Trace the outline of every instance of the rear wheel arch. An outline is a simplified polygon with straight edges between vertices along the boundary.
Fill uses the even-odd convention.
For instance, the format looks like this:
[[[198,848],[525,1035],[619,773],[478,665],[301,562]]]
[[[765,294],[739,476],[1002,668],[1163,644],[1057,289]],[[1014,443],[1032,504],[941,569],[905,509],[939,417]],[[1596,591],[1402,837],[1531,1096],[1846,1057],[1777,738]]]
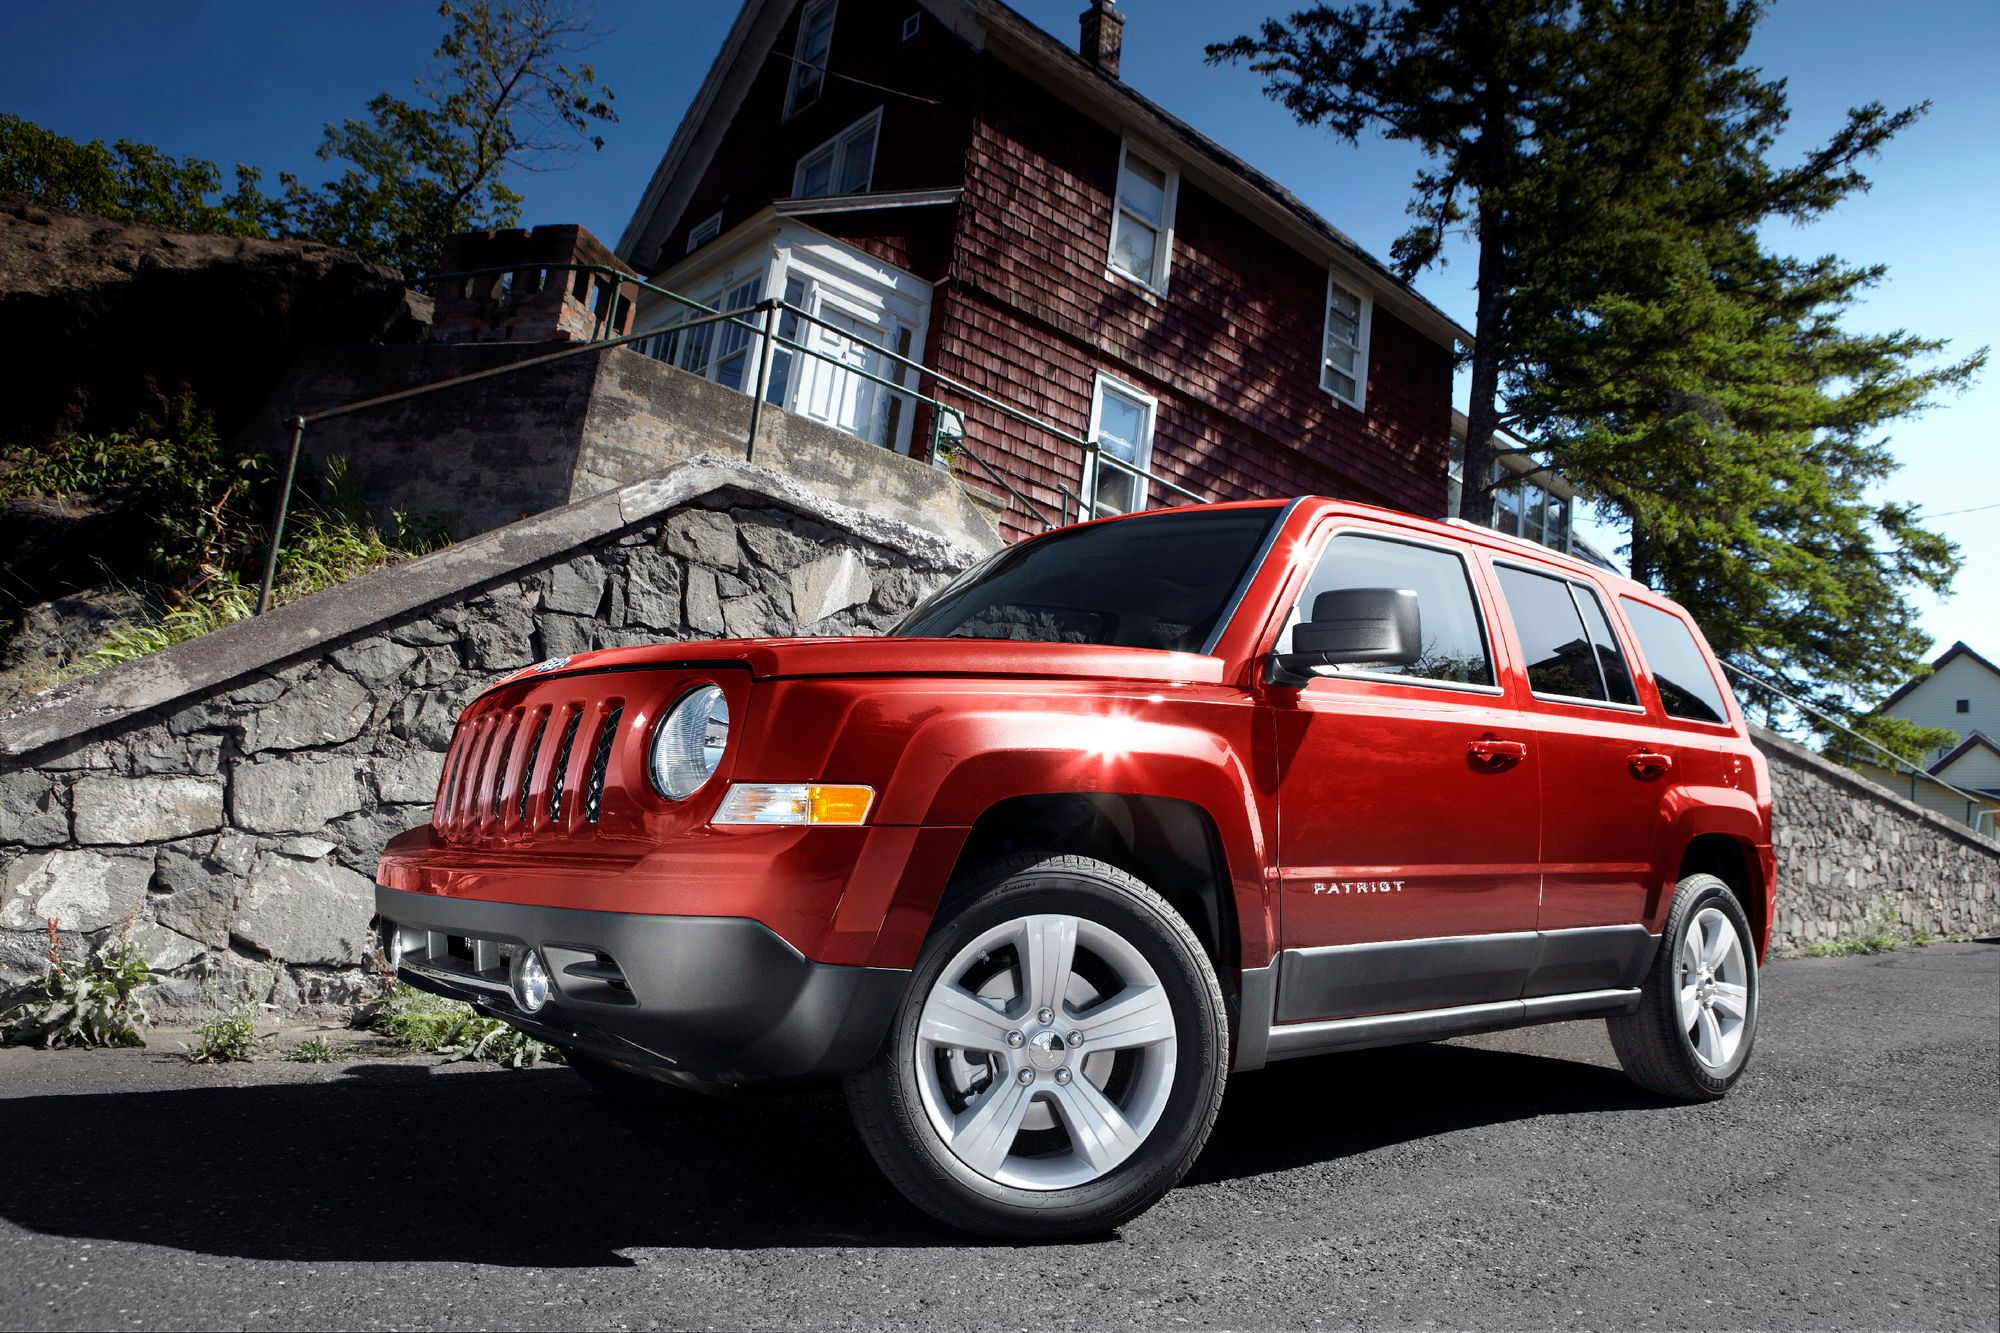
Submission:
[[[1691,875],[1705,873],[1720,879],[1734,894],[1751,926],[1753,936],[1760,958],[1767,944],[1770,926],[1767,901],[1755,848],[1734,835],[1723,833],[1703,833],[1692,838],[1683,851],[1675,881],[1682,881]]]

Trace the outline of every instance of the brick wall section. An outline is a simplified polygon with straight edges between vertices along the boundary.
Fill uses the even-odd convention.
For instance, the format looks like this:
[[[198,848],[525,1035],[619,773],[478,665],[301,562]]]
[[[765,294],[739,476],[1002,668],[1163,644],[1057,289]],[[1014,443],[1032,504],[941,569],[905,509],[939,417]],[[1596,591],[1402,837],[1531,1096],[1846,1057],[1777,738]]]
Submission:
[[[1769,762],[1774,794],[1774,843],[1780,865],[1773,946],[1788,949],[1860,935],[1867,930],[1871,913],[1884,912],[1904,930],[1985,937],[2000,934],[2000,844],[1908,801],[1854,773],[1780,737],[1759,730],[1754,738]]]
[[[677,639],[879,632],[975,554],[925,531],[821,502],[795,508],[796,488],[758,489],[757,470],[737,467],[744,484],[711,490],[628,525],[614,521],[629,508],[602,499],[561,513],[614,516],[613,525],[526,567],[382,618],[357,632],[311,643],[315,601],[368,602],[368,589],[426,577],[412,564],[275,611],[291,629],[245,624],[172,650],[184,676],[190,658],[236,655],[226,680],[153,708],[121,709],[118,676],[175,674],[145,659],[81,685],[82,734],[38,741],[19,717],[1,722],[0,770],[0,991],[40,971],[45,918],[100,945],[134,919],[134,941],[164,978],[148,995],[156,1015],[187,1020],[243,995],[293,1010],[347,1006],[365,995],[373,965],[368,942],[374,863],[391,835],[428,820],[444,752],[459,709],[497,677],[547,657],[607,646]],[[417,563],[465,562],[481,544],[502,561],[564,520],[544,515]],[[271,633],[294,648],[276,656],[244,647]],[[801,624],[796,605],[828,612]]]

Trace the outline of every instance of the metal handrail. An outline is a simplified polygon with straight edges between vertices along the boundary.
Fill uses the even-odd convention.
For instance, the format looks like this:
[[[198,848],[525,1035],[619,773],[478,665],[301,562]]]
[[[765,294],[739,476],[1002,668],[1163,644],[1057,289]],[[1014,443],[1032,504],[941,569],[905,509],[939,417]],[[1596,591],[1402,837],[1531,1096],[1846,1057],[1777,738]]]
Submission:
[[[953,445],[1046,527],[1067,525],[1070,501],[1078,503],[1078,518],[1094,516],[1101,465],[1110,466],[1200,504],[1209,498],[1158,474],[1106,453],[1100,441],[1080,436],[909,357],[854,334],[778,298],[768,298],[739,311],[728,321],[763,341],[753,409],[751,447],[754,451],[755,428],[768,387],[769,354],[775,346],[837,365],[846,372],[963,420],[963,412],[918,388],[857,367],[776,332],[779,320],[788,313],[917,375],[917,386],[927,377],[935,386],[991,409],[1084,451],[1078,492],[1072,494],[1062,482],[1054,486],[1063,501],[1061,521],[1052,524],[1044,511],[962,441]],[[544,263],[493,267],[436,274],[412,280],[411,285],[527,271],[585,271],[613,278],[617,284],[649,292],[705,315],[725,313],[673,290],[608,265]],[[654,335],[695,327],[687,320],[662,321],[634,334]],[[742,317],[756,312],[767,316],[759,326]]]
[[[1892,771],[1905,772],[1912,780],[1912,800],[1915,795],[1915,781],[1920,778],[1963,798],[1967,804],[1966,824],[1983,834],[1983,826],[1994,819],[1998,812],[1992,808],[1993,798],[1961,788],[1925,770],[1833,716],[1730,661],[1718,658],[1725,670],[1781,699],[1791,706],[1814,717],[1887,757]]]

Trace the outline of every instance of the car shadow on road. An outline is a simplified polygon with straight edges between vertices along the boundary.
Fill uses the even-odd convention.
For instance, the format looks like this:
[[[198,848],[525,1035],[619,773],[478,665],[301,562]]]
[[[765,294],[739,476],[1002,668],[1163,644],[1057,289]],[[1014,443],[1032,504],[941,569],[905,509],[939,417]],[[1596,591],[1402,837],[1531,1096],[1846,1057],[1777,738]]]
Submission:
[[[625,1250],[680,1247],[922,1246],[976,1243],[917,1214],[875,1170],[835,1094],[725,1100],[676,1098],[639,1109],[615,1107],[563,1070],[468,1072],[397,1062],[355,1064],[330,1081],[5,1098],[0,1105],[13,1144],[0,1209],[7,1222],[42,1234],[163,1246],[209,1255],[310,1262],[464,1262],[543,1267],[626,1267]],[[1558,1058],[1428,1045],[1301,1063],[1238,1078],[1191,1184],[1265,1174],[1505,1119],[1654,1106],[1611,1071]]]

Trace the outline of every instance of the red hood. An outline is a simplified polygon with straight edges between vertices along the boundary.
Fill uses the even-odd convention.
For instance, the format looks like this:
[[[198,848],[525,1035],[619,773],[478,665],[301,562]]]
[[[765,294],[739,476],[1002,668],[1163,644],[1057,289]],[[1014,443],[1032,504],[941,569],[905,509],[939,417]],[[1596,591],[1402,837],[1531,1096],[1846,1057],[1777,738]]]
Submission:
[[[818,637],[674,642],[580,653],[563,660],[558,670],[567,673],[662,665],[726,662],[746,664],[756,678],[877,675],[1029,677],[1218,683],[1222,675],[1222,660],[1206,655],[1133,648],[984,639],[937,639],[874,637]],[[546,663],[509,675],[508,681],[548,671]]]

